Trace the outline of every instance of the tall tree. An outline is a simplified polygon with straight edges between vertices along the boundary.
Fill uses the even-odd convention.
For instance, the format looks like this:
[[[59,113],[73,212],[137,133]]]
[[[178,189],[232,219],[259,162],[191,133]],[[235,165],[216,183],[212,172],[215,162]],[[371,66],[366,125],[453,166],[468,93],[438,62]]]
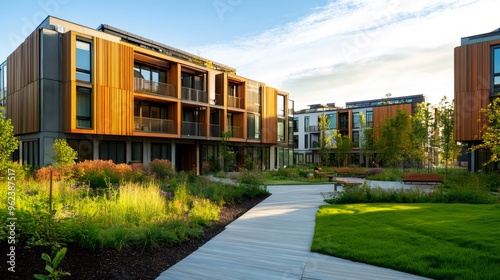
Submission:
[[[352,150],[353,144],[351,140],[347,135],[343,135],[336,131],[335,136],[335,142],[336,142],[334,150],[335,150],[335,155],[338,165],[347,166],[349,163],[350,151]]]
[[[456,158],[458,153],[459,148],[454,138],[454,105],[452,100],[450,103],[445,95],[439,104],[438,111],[438,127],[440,131],[439,136],[439,146],[441,151],[441,155],[445,163],[445,176],[447,176],[448,162],[451,158]]]
[[[473,148],[473,150],[486,149],[491,152],[491,156],[488,161],[483,164],[486,165],[491,163],[500,162],[500,98],[495,98],[482,112],[487,119],[489,124],[483,128],[483,134],[482,139],[483,143],[478,145]]]
[[[434,153],[436,143],[435,138],[435,120],[432,107],[430,103],[420,103],[417,107],[412,117],[412,127],[411,134],[412,150],[411,157],[421,162],[425,160],[425,156],[427,153],[427,158],[426,162],[430,173],[430,168],[432,165],[432,160]]]
[[[384,124],[381,129],[381,134],[378,143],[380,154],[385,166],[396,166],[403,163],[406,160],[410,158],[410,153],[411,147],[410,143],[411,119],[408,113],[400,110],[398,110],[395,117],[389,118],[386,119]]]
[[[359,142],[360,152],[360,161],[363,166],[363,164],[367,167],[369,167],[370,159],[374,152],[375,147],[374,138],[373,128],[367,125],[366,116],[361,112],[359,113],[360,123],[360,138]]]
[[[9,159],[11,154],[17,149],[19,144],[19,140],[14,136],[14,128],[10,119],[4,118],[3,112],[4,108],[0,106],[0,176],[3,176],[7,171]]]
[[[321,157],[322,164],[326,164],[328,157],[329,151],[335,146],[331,143],[335,136],[330,130],[331,121],[327,118],[327,116],[323,114],[318,117],[319,121],[318,126],[319,126],[320,134],[320,146],[319,153]]]

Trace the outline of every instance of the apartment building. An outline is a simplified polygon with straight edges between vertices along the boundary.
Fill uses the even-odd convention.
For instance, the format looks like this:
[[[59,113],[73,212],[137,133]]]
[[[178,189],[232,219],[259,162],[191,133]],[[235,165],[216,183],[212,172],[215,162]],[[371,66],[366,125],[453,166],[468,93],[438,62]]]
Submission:
[[[243,166],[245,161],[251,160],[262,169],[273,169],[289,164],[293,156],[292,129],[293,103],[288,93],[268,86],[264,83],[239,76],[233,68],[107,25],[102,25],[94,29],[49,16],[25,40],[7,59],[0,68],[0,102],[6,106],[6,116],[12,119],[16,135],[22,140],[14,158],[25,164],[41,166],[51,163],[52,146],[54,139],[63,138],[78,152],[78,161],[97,159],[112,160],[116,163],[147,163],[155,159],[170,159],[176,169],[200,172],[217,158],[223,132],[229,133],[228,143],[237,153],[237,166]]]
[[[500,95],[500,29],[497,29],[492,32],[461,38],[461,45],[454,49],[454,88],[455,110],[455,140],[466,144],[469,149],[482,142],[482,129],[487,123],[487,119],[481,117],[481,109],[486,108],[489,103]],[[482,150],[470,151],[467,153],[468,159],[468,167],[470,171],[476,172],[484,168],[483,164],[487,161],[490,156],[489,150]],[[500,169],[497,165],[496,169]]]
[[[321,133],[319,125],[320,116],[325,115],[329,122],[330,126],[326,132],[327,136],[337,132],[350,138],[353,144],[353,148],[350,154],[350,165],[369,166],[373,159],[364,159],[360,154],[361,147],[360,140],[363,134],[363,128],[360,121],[360,113],[364,114],[366,121],[366,126],[373,128],[383,125],[385,118],[394,117],[398,110],[405,111],[412,115],[418,104],[425,102],[425,97],[422,95],[411,95],[413,96],[393,97],[361,101],[346,102],[345,107],[338,107],[333,103],[309,105],[309,108],[295,112],[294,119],[294,160],[296,164],[306,164],[319,163],[321,160],[320,151],[320,135]],[[329,164],[335,164],[334,153],[330,151]]]

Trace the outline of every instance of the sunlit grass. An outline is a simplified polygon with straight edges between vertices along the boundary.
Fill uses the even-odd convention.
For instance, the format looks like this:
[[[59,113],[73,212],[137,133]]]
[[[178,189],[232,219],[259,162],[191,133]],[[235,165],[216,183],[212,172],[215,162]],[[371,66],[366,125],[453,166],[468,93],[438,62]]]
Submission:
[[[436,204],[421,204],[376,204],[330,205],[321,207],[317,215],[315,234],[311,250],[317,252],[416,274],[436,279],[497,279],[500,274],[500,238],[500,205]]]

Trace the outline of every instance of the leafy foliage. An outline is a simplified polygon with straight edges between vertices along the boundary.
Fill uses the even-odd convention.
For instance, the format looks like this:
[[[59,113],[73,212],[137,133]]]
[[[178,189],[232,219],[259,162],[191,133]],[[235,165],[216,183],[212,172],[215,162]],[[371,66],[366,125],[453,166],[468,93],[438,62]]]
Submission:
[[[487,107],[481,111],[485,116],[488,120],[489,124],[483,128],[483,135],[482,137],[483,143],[474,147],[473,150],[486,149],[491,152],[491,156],[487,162],[486,161],[484,165],[500,161],[500,98],[495,98]]]
[[[55,161],[54,168],[60,172],[64,175],[69,175],[72,166],[74,165],[77,158],[77,152],[71,147],[67,143],[65,139],[55,139],[53,145],[54,154],[51,158]]]
[[[333,140],[335,136],[334,134],[326,135],[328,134],[331,123],[327,116],[323,114],[318,117],[319,118],[319,122],[318,124],[320,132],[320,142],[319,153],[321,157],[322,164],[326,164],[327,162],[329,150],[330,151],[334,145],[332,145],[332,140]]]
[[[54,257],[52,259],[52,256],[57,249],[54,246],[51,256],[45,253],[43,253],[41,257],[46,263],[45,270],[50,273],[48,275],[36,274],[33,276],[37,279],[41,280],[45,280],[52,279],[57,280],[64,276],[68,276],[72,275],[68,272],[62,271],[59,267],[60,263],[64,257],[67,251],[67,249],[65,246],[56,252]]]
[[[14,136],[14,128],[10,119],[5,119],[3,116],[3,107],[0,107],[0,176],[5,176],[8,167],[10,155],[18,148],[19,142],[18,138]]]

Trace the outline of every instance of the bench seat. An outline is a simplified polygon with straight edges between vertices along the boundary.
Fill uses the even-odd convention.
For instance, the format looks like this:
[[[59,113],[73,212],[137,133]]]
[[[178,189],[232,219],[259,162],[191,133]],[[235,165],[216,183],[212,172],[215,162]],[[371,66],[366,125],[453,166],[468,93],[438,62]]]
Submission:
[[[437,184],[438,183],[442,183],[442,180],[439,174],[427,174],[413,173],[403,174],[403,183],[433,183]]]

